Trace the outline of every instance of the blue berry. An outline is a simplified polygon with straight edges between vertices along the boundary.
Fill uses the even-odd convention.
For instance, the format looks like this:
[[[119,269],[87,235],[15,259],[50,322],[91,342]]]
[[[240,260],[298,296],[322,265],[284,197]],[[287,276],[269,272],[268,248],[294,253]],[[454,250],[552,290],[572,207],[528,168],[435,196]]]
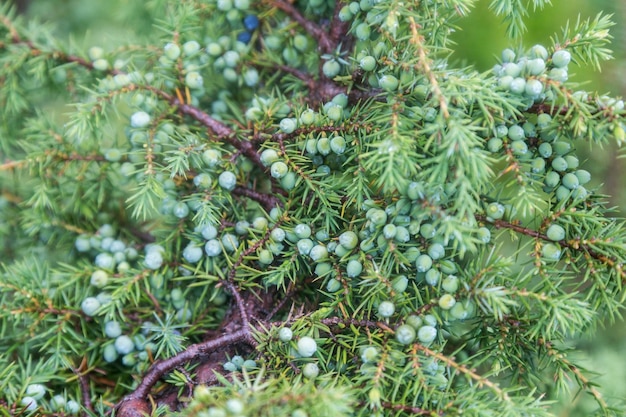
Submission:
[[[245,16],[243,20],[243,24],[247,31],[253,31],[258,28],[259,24],[259,20],[257,16],[255,15],[250,14],[246,16]]]
[[[237,36],[237,41],[238,41],[244,44],[248,44],[251,40],[252,38],[252,34],[248,31],[241,31]]]

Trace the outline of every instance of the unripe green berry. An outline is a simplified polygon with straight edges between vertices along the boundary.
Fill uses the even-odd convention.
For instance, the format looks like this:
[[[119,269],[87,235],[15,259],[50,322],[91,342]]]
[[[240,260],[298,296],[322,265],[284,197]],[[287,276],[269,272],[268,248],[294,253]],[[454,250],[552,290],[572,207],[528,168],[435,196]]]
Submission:
[[[448,310],[452,308],[456,303],[456,299],[450,294],[445,294],[440,297],[438,301],[438,305],[444,310]]]
[[[361,263],[357,260],[350,260],[347,265],[346,270],[346,275],[349,277],[354,278],[352,277],[357,277],[361,274],[363,267]]]
[[[434,326],[426,325],[421,327],[418,331],[417,336],[420,342],[426,345],[428,345],[434,341],[437,335],[437,330]]]
[[[317,364],[313,363],[307,363],[303,368],[302,373],[305,378],[310,379],[315,379],[319,374],[319,368]]]
[[[416,337],[416,331],[411,325],[405,324],[398,327],[395,331],[395,337],[398,342],[403,345],[407,345],[412,343]]]
[[[101,304],[95,297],[87,297],[82,301],[81,306],[82,311],[88,316],[94,316],[99,308],[100,308]]]
[[[116,338],[114,345],[117,352],[121,355],[125,355],[131,353],[134,349],[134,344],[131,338],[125,335],[121,335]]]
[[[378,309],[378,317],[385,318],[391,317],[394,314],[395,310],[395,306],[392,302],[388,301],[384,301],[379,304]]]
[[[341,71],[341,64],[335,60],[329,60],[324,63],[322,67],[322,71],[326,77],[331,78],[333,78],[338,75]]]
[[[293,333],[291,329],[286,327],[283,327],[279,330],[278,335],[279,339],[284,342],[288,342],[292,339],[293,335]]]
[[[231,191],[236,187],[237,181],[236,175],[233,172],[229,171],[223,171],[218,178],[218,182],[220,186],[226,190]]]
[[[391,92],[397,90],[399,83],[398,79],[394,76],[389,74],[387,74],[380,77],[379,82],[380,87],[387,91]]]
[[[555,52],[552,56],[552,63],[555,67],[560,68],[566,67],[569,63],[571,60],[571,53],[566,50],[562,49]]]
[[[566,234],[565,229],[561,226],[557,224],[554,224],[550,225],[546,232],[546,235],[550,240],[555,241],[559,241],[565,239]]]
[[[312,338],[307,336],[304,336],[298,340],[297,345],[297,350],[299,355],[303,357],[310,357],[314,355],[317,350],[317,345],[316,341]]]
[[[542,256],[546,259],[555,261],[560,259],[561,253],[561,252],[560,248],[556,245],[551,243],[548,243],[542,246]]]

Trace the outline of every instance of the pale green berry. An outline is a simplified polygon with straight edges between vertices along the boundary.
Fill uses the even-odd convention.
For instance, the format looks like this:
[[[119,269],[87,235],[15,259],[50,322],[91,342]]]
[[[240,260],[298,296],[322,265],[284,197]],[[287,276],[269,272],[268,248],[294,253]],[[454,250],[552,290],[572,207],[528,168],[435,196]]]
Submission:
[[[317,262],[322,261],[328,258],[328,252],[326,246],[322,245],[316,245],[310,250],[309,255],[313,261]]]
[[[385,74],[387,75],[383,75],[379,80],[379,83],[380,87],[387,91],[391,92],[397,90],[397,89],[399,85],[399,80],[394,76],[389,74]]]
[[[279,339],[284,342],[288,342],[292,339],[293,335],[293,333],[291,329],[286,327],[284,327],[279,330],[278,335]]]
[[[561,251],[559,247],[557,245],[550,243],[548,243],[542,246],[542,255],[545,259],[552,260],[559,260],[561,255]]]
[[[28,385],[25,392],[27,396],[29,396],[35,399],[36,400],[42,399],[44,396],[46,392],[46,388],[44,385],[40,384],[31,384],[29,385]]]
[[[378,309],[378,316],[382,318],[386,318],[390,317],[394,314],[395,310],[395,306],[392,302],[388,301],[384,301],[379,304]]]
[[[148,126],[150,124],[151,118],[149,114],[143,111],[139,111],[134,113],[131,117],[130,122],[131,127],[136,128],[144,128]]]
[[[346,274],[347,276],[352,278],[354,277],[358,277],[361,273],[363,269],[363,265],[358,260],[354,260],[354,259],[349,261],[346,267]]]
[[[356,233],[352,231],[347,231],[342,233],[339,237],[339,244],[345,248],[345,249],[350,250],[354,249],[358,245],[359,241],[358,237]]]
[[[289,169],[287,165],[282,161],[277,161],[271,164],[270,173],[272,177],[279,179],[283,178],[289,171]]]
[[[114,345],[116,350],[120,355],[124,355],[128,354],[134,350],[134,343],[131,338],[125,335],[121,335],[116,338]]]
[[[64,409],[66,404],[66,400],[64,396],[59,394],[53,396],[50,402],[53,411],[60,411]]]
[[[81,306],[82,311],[88,316],[94,316],[101,305],[97,298],[93,297],[87,297],[82,301]]]
[[[244,404],[238,399],[230,399],[226,402],[225,406],[226,410],[231,414],[236,415],[238,415],[242,413],[244,409]]]
[[[317,345],[316,341],[312,338],[307,336],[304,336],[298,340],[297,345],[297,350],[299,355],[303,357],[310,357],[314,355],[317,350]]]
[[[310,379],[315,379],[319,374],[319,368],[317,364],[313,363],[307,363],[303,368],[302,373],[305,378]]]
[[[237,181],[236,175],[233,172],[229,171],[224,171],[219,175],[218,180],[219,185],[226,190],[230,191],[234,189],[236,187]]]
[[[25,411],[33,411],[37,409],[38,408],[38,404],[36,399],[30,396],[23,396],[19,404],[25,407]]]
[[[299,239],[306,239],[310,237],[312,232],[311,228],[310,226],[306,224],[301,223],[297,225],[296,225],[294,229],[294,232]]]
[[[107,337],[112,338],[116,338],[122,334],[122,329],[120,323],[116,321],[107,321],[105,324],[105,333]]]
[[[97,270],[92,273],[90,281],[90,284],[97,288],[101,288],[105,286],[108,282],[109,276],[107,272],[102,270]]]
[[[285,133],[289,134],[293,132],[294,132],[297,127],[297,123],[295,119],[291,118],[284,118],[280,121],[279,126],[280,130]]]
[[[437,330],[434,326],[428,325],[426,325],[421,327],[418,331],[417,336],[421,343],[428,345],[434,341],[437,335]]]
[[[323,74],[328,78],[333,78],[337,76],[341,71],[341,64],[335,60],[333,59],[334,60],[329,60],[324,63],[322,67]]]
[[[395,337],[397,341],[401,344],[406,345],[411,344],[415,340],[416,336],[416,331],[411,325],[405,324],[398,327],[395,331]]]
[[[203,87],[203,78],[199,73],[195,71],[190,71],[185,77],[185,84],[191,89],[199,89]]]
[[[567,51],[562,49],[555,52],[552,56],[552,63],[555,67],[560,68],[566,67],[569,63],[571,60],[571,56],[570,52]]]
[[[456,299],[450,294],[444,294],[439,298],[438,303],[440,307],[444,310],[448,310],[452,308],[456,303]]]
[[[557,224],[554,224],[550,225],[546,232],[546,235],[550,240],[555,241],[559,241],[565,239],[566,234],[565,229],[561,226]]]

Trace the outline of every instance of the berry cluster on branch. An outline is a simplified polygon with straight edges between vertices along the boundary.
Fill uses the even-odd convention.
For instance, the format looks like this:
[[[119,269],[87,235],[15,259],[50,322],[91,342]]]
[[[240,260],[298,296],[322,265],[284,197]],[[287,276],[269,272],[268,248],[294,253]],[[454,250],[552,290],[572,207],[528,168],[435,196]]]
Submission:
[[[599,416],[616,413],[581,367],[567,356],[569,338],[592,332],[600,322],[620,316],[624,295],[626,230],[611,214],[575,151],[580,143],[624,142],[624,102],[619,99],[578,90],[567,81],[570,65],[607,60],[610,20],[602,14],[569,27],[551,45],[506,51],[490,73],[448,64],[454,23],[471,11],[472,1],[205,0],[185,2],[154,2],[162,18],[151,46],[109,51],[98,45],[83,51],[60,45],[44,27],[32,33],[8,5],[0,8],[0,101],[2,106],[0,192],[2,258],[0,344],[8,354],[0,360],[0,410],[40,414],[224,416],[481,416],[487,413],[510,417],[554,415],[545,393],[553,384],[565,396],[570,378],[596,400]],[[525,8],[513,0],[493,1],[495,14],[506,16],[512,36],[522,31]],[[65,117],[46,116],[47,104],[35,90],[59,94],[72,111]]]

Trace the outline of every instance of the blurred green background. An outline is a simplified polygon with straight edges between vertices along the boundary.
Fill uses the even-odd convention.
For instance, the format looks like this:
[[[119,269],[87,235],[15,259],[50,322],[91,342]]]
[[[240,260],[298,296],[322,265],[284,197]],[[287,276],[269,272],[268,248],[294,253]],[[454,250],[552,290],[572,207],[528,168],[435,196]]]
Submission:
[[[93,45],[101,45],[107,50],[148,40],[155,30],[154,25],[164,14],[157,9],[168,2],[163,0],[23,0],[25,17],[35,17],[53,23],[60,38],[84,50]],[[623,97],[626,87],[626,0],[552,0],[552,6],[532,12],[525,21],[528,29],[522,44],[527,48],[537,43],[548,46],[552,35],[559,32],[568,20],[575,22],[578,17],[584,18],[593,17],[601,11],[614,14],[616,25],[612,30],[615,59],[604,64],[601,74],[588,67],[571,68],[572,80],[582,84],[581,88]],[[489,0],[477,0],[474,12],[467,18],[460,21],[458,31],[452,36],[457,45],[450,61],[453,65],[472,65],[482,72],[492,68],[504,47],[519,46],[519,41],[507,38],[504,24],[488,10]],[[598,375],[593,379],[603,386],[605,394],[614,398],[626,398],[626,327],[623,321],[602,329],[599,336],[589,340],[577,340],[570,342],[587,352],[583,359],[587,369]],[[620,152],[612,143],[602,150],[592,149],[582,142],[578,148],[580,158],[587,161],[587,168],[592,172],[596,185],[608,195],[619,216],[626,212],[626,193],[624,189],[626,174],[625,159],[618,159]],[[573,381],[571,397],[561,399],[554,407],[558,417],[589,417],[594,404],[589,397],[576,391]]]

